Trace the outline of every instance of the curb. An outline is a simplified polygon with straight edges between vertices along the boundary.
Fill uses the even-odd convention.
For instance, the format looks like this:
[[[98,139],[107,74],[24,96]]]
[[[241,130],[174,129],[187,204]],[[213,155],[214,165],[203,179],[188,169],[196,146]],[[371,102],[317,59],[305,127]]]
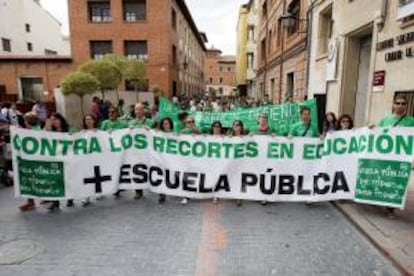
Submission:
[[[373,244],[375,248],[377,248],[382,255],[391,261],[392,264],[400,271],[402,275],[407,276],[413,276],[414,274],[413,274],[409,271],[407,269],[403,264],[388,251],[384,248],[382,247],[380,243],[375,240],[366,230],[357,223],[351,215],[340,206],[337,202],[333,202],[332,205],[348,219],[348,221],[352,223],[360,233],[364,236]]]

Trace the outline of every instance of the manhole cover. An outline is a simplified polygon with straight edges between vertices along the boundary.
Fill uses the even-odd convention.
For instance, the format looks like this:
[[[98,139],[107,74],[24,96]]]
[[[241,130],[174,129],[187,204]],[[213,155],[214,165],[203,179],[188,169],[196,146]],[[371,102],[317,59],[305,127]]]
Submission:
[[[16,241],[11,241],[7,243],[0,245],[0,265],[5,265],[18,264],[23,262],[29,259],[42,252],[43,248],[42,244],[34,241],[26,240],[14,240]]]

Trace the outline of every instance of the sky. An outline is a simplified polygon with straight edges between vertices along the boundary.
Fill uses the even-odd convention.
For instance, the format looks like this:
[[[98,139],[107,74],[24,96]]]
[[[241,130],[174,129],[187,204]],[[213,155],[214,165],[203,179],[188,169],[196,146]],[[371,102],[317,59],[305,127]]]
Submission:
[[[222,50],[224,55],[234,55],[236,52],[236,29],[239,7],[249,0],[186,0],[187,5],[199,30],[207,33],[208,41],[209,39],[208,47],[214,46],[214,47]],[[41,0],[42,6],[58,19],[62,24],[62,31],[65,35],[69,33],[68,23],[67,0]]]

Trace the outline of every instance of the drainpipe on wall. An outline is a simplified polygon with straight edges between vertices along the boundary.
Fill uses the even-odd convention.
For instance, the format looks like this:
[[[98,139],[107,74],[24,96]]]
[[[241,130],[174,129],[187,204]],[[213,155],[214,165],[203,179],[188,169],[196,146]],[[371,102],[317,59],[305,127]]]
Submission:
[[[280,64],[279,81],[279,104],[282,103],[282,87],[283,79],[283,75],[284,51],[284,43],[285,33],[285,29],[283,26],[281,27],[282,31],[281,50]],[[286,0],[284,0],[283,5],[283,9],[282,14],[285,14],[286,6]]]
[[[315,1],[312,1],[311,6],[308,10],[307,15],[307,29],[306,50],[307,57],[306,64],[306,83],[305,87],[306,91],[305,97],[308,98],[309,90],[310,67],[311,56],[312,36],[313,27],[312,29],[313,23],[313,12]]]
[[[266,96],[267,79],[267,75],[268,57],[270,47],[268,47],[270,44],[270,42],[268,36],[268,24],[269,18],[270,6],[267,5],[268,4],[267,0],[264,1],[266,1],[266,16],[265,21],[266,19],[265,30],[265,38],[268,38],[268,39],[265,40],[265,59],[264,74],[263,89],[263,93],[262,97],[264,98],[265,94]]]

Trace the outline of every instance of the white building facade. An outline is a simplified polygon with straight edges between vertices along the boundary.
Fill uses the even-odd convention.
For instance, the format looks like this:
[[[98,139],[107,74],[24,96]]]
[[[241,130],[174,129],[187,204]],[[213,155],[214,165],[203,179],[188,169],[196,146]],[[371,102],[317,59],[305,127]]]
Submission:
[[[308,96],[317,99],[320,107],[338,114],[349,114],[354,118],[356,127],[376,123],[391,112],[392,102],[394,96],[399,93],[404,94],[409,104],[409,112],[412,116],[414,112],[414,77],[414,42],[414,0],[360,0],[356,1],[344,0],[314,0],[311,5],[311,47],[309,59],[309,73]]]
[[[21,56],[55,55],[64,56],[69,56],[70,52],[69,39],[63,37],[61,30],[61,24],[49,13],[41,6],[38,0],[0,0],[0,55]]]

